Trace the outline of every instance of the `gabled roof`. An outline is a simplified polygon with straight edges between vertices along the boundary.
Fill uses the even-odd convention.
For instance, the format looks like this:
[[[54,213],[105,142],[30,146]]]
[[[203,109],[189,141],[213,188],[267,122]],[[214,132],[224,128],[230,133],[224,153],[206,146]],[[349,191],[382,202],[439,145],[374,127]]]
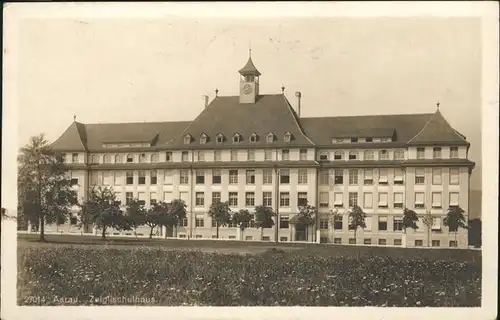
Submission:
[[[250,56],[247,62],[243,68],[239,70],[239,73],[242,75],[253,75],[260,76],[261,74],[257,69],[253,63],[253,62]]]
[[[203,146],[223,146],[228,147],[257,145],[278,147],[279,146],[302,146],[313,145],[312,141],[304,135],[301,130],[295,114],[287,99],[281,94],[273,95],[260,95],[254,104],[240,104],[238,96],[216,97],[198,116],[184,131],[181,135],[190,134],[194,137],[199,137],[202,131],[214,138],[218,133],[222,133],[227,137],[232,137],[235,132],[239,133],[242,138],[241,143],[233,143],[232,139],[226,140],[222,143],[216,143],[215,139],[211,139]],[[279,137],[283,137],[286,132],[290,132],[294,138],[292,142],[284,143],[283,139],[279,139],[273,143],[267,143],[265,139],[258,139],[257,142],[250,143],[250,136],[254,133],[264,136],[271,131]],[[173,147],[185,148],[186,147],[178,137],[169,144]],[[188,147],[195,147],[200,146],[199,139],[195,139]]]
[[[430,144],[438,142],[447,143],[467,143],[465,137],[452,128],[450,124],[446,120],[438,109],[429,119],[419,132],[411,139],[408,142],[409,145],[421,145]]]
[[[394,135],[395,129],[393,128],[364,128],[358,130],[339,132],[335,134],[332,138],[376,138],[391,137]]]
[[[56,150],[81,151],[85,151],[86,147],[85,140],[86,142],[86,137],[84,125],[75,121],[69,126],[66,130],[57,140],[52,143],[51,147]]]

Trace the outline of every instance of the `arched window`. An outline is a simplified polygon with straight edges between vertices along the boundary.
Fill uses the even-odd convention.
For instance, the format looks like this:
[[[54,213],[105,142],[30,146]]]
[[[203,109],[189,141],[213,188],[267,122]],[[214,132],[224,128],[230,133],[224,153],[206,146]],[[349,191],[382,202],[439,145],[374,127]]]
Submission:
[[[157,163],[159,161],[159,157],[158,153],[153,153],[152,155],[151,153],[151,158],[150,158],[152,163]]]
[[[96,155],[92,155],[91,158],[91,163],[95,163],[93,164],[99,163],[98,158],[98,156]]]
[[[103,162],[106,163],[111,163],[111,156],[107,154],[105,154],[103,158]]]
[[[115,155],[115,163],[123,163],[123,156],[119,154]]]
[[[132,163],[134,162],[134,158],[133,154],[128,154],[126,157],[126,162],[128,163]]]
[[[192,138],[191,135],[188,134],[184,136],[184,144],[190,144],[192,142]]]
[[[143,152],[142,154],[139,154],[139,163],[145,163],[146,161],[146,156]]]
[[[284,141],[286,142],[290,142],[291,140],[291,136],[292,136],[290,132],[286,132],[284,136]]]
[[[233,143],[239,143],[241,141],[241,137],[240,134],[237,133],[233,135]]]
[[[217,143],[223,143],[224,141],[224,135],[222,133],[218,133],[216,139]]]
[[[206,144],[207,140],[208,140],[208,136],[205,134],[203,132],[200,138],[200,143],[202,144]]]
[[[267,142],[270,143],[274,142],[274,134],[272,133],[268,133],[266,139]]]
[[[252,143],[256,143],[258,139],[258,137],[256,133],[253,133],[250,137],[250,142]]]

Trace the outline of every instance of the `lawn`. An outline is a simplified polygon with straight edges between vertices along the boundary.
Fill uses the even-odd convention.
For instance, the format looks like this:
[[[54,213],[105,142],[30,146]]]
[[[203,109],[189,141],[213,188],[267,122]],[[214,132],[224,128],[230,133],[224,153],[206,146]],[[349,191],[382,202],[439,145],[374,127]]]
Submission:
[[[287,306],[296,305],[319,306],[480,306],[481,294],[481,252],[465,250],[437,250],[340,246],[309,244],[277,244],[271,243],[226,241],[123,239],[115,238],[103,241],[96,237],[80,236],[48,236],[49,243],[38,243],[35,235],[21,235],[18,242],[18,304],[23,305],[93,305],[114,304],[165,305],[228,305],[274,305]]]

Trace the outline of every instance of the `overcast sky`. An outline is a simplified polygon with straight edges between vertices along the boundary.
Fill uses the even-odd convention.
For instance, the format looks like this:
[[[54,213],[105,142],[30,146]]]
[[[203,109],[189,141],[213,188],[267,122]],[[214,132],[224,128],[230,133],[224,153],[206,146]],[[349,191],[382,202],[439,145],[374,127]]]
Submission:
[[[302,117],[382,114],[435,113],[437,100],[441,102],[441,111],[448,121],[471,142],[470,159],[479,164],[481,153],[481,27],[479,19],[468,18],[282,18],[242,20],[196,18],[132,19],[35,19],[23,21],[19,26],[19,145],[25,145],[30,136],[44,132],[52,142],[70,125],[75,113],[78,121],[85,123],[192,120],[203,108],[202,94],[213,98],[215,88],[219,88],[219,95],[237,95],[239,82],[238,71],[246,62],[251,44],[253,61],[261,73],[261,93],[279,93],[283,84],[288,98],[295,105],[294,91],[302,91]],[[480,188],[480,170],[475,169],[472,180],[472,188]]]

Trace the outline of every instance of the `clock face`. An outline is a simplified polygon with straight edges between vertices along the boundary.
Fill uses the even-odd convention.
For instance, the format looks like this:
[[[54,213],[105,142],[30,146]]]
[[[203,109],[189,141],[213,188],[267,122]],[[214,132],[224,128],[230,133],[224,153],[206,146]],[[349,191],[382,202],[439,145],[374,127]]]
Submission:
[[[247,95],[252,93],[253,91],[253,89],[251,85],[247,84],[245,86],[244,84],[243,90],[244,94],[246,94]]]

